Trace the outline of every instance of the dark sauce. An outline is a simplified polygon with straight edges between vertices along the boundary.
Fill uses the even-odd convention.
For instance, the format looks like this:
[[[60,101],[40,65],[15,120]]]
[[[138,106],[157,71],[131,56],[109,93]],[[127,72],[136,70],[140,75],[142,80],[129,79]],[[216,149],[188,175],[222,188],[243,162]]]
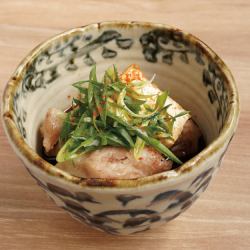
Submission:
[[[57,164],[56,157],[57,156],[47,156],[45,152],[44,147],[42,147],[41,156],[42,158],[48,162],[53,165],[56,165]]]
[[[180,155],[176,154],[177,157],[184,163],[191,159],[192,158],[204,149],[206,146],[205,140],[203,135],[201,135],[198,141],[198,150],[194,153],[187,155]],[[174,169],[180,166],[181,165],[179,165],[175,163],[173,163],[172,169]]]
[[[48,162],[53,165],[56,165],[57,161],[56,160],[56,156],[48,156],[45,152],[45,150],[42,144],[42,135],[40,129],[38,129],[37,136],[37,142],[38,142],[36,146],[36,151],[42,158]],[[39,128],[41,127],[40,125]]]

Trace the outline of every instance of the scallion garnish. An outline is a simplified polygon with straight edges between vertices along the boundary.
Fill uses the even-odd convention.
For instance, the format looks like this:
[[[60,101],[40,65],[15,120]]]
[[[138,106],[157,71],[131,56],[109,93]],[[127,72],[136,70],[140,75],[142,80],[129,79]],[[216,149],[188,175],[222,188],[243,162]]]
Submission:
[[[173,124],[177,118],[188,113],[182,112],[173,117],[168,114],[167,110],[170,105],[166,105],[166,101],[168,97],[168,92],[161,92],[150,95],[137,92],[137,90],[143,88],[146,84],[150,84],[154,77],[149,81],[134,81],[129,84],[121,81],[115,65],[106,70],[102,81],[98,81],[96,73],[96,65],[91,69],[89,79],[72,84],[81,94],[79,98],[74,98],[72,102],[72,107],[66,115],[60,137],[60,144],[63,145],[57,155],[57,161],[60,162],[77,157],[83,154],[109,145],[123,147],[133,150],[135,158],[138,159],[145,145],[151,146],[171,160],[179,164],[183,163],[164,145],[156,138],[172,138]]]

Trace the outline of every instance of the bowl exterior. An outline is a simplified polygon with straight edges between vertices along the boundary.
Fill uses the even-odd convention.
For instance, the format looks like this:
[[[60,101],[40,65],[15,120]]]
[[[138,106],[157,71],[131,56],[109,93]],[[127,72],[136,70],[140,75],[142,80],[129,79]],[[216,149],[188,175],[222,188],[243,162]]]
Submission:
[[[47,174],[28,162],[23,158],[24,165],[37,183],[59,207],[65,209],[74,218],[97,229],[113,234],[124,235],[145,231],[163,224],[175,218],[192,205],[193,203],[207,187],[218,168],[229,143],[229,139],[222,148],[213,155],[207,159],[203,159],[198,163],[198,167],[192,170],[186,169],[180,178],[174,178],[170,180],[163,179],[154,183],[137,187],[125,188],[121,188],[109,186],[105,187],[99,187],[97,182],[95,187],[82,186],[72,184],[60,178],[56,178]]]

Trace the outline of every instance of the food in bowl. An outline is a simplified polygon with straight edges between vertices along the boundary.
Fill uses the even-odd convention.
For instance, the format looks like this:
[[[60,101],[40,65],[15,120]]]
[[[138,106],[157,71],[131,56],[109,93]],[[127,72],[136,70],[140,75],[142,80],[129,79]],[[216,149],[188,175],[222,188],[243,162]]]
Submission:
[[[55,108],[49,108],[40,130],[41,132],[45,158],[56,157],[56,167],[78,177],[97,178],[128,179],[143,177],[169,170],[198,153],[201,148],[201,131],[192,119],[190,113],[185,110],[169,96],[168,91],[161,91],[154,83],[155,75],[149,80],[145,78],[138,65],[132,64],[120,75],[115,64],[105,71],[102,81],[97,80],[95,65],[92,69],[88,80],[78,81],[72,85],[79,90],[78,96],[72,99],[72,105],[64,112]]]
[[[237,88],[229,69],[219,57],[204,43],[192,35],[167,25],[141,22],[120,22],[114,21],[93,24],[69,30],[50,39],[40,45],[30,53],[21,63],[10,79],[3,94],[2,111],[3,126],[14,151],[21,160],[29,173],[54,201],[78,220],[103,231],[114,234],[133,234],[157,227],[177,217],[190,207],[205,190],[215,175],[230,142],[235,132],[239,115],[239,104]],[[86,78],[91,68],[94,64],[98,65],[97,76],[101,79],[99,72],[103,72],[114,63],[124,70],[132,61],[140,66],[149,80],[156,73],[157,86],[162,90],[169,90],[171,97],[187,110],[191,111],[192,119],[199,127],[206,143],[206,147],[189,160],[181,165],[170,170],[139,178],[131,179],[92,178],[76,176],[51,164],[41,156],[41,142],[37,135],[41,124],[49,109],[53,107],[64,115],[62,111],[70,107],[72,96],[77,97],[77,89],[70,84]],[[105,165],[100,161],[100,166]]]

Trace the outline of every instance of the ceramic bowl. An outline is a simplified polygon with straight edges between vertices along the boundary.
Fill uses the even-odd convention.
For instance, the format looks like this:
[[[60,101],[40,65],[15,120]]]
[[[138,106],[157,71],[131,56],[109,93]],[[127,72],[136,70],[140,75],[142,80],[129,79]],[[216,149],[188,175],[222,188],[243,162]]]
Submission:
[[[175,218],[189,207],[207,187],[219,166],[236,129],[239,112],[238,94],[233,78],[228,68],[218,56],[204,43],[192,35],[163,24],[157,24],[137,22],[103,22],[69,30],[46,41],[34,49],[21,63],[9,81],[3,94],[2,111],[3,124],[10,143],[30,174],[55,202],[60,207],[68,211],[73,217],[98,229],[115,234],[128,234],[144,231],[162,224]],[[150,77],[155,73],[157,82],[161,88],[169,90],[172,97],[192,113],[193,118],[201,128],[207,145],[204,150],[184,164],[176,169],[151,176],[132,180],[89,179],[79,178],[62,171],[47,162],[39,155],[37,131],[45,114],[49,107],[67,108],[71,101],[69,96],[73,95],[75,91],[71,84],[79,80],[87,78],[91,67],[96,62],[98,76],[110,65],[115,64],[121,69],[132,63],[139,64],[146,76]]]

